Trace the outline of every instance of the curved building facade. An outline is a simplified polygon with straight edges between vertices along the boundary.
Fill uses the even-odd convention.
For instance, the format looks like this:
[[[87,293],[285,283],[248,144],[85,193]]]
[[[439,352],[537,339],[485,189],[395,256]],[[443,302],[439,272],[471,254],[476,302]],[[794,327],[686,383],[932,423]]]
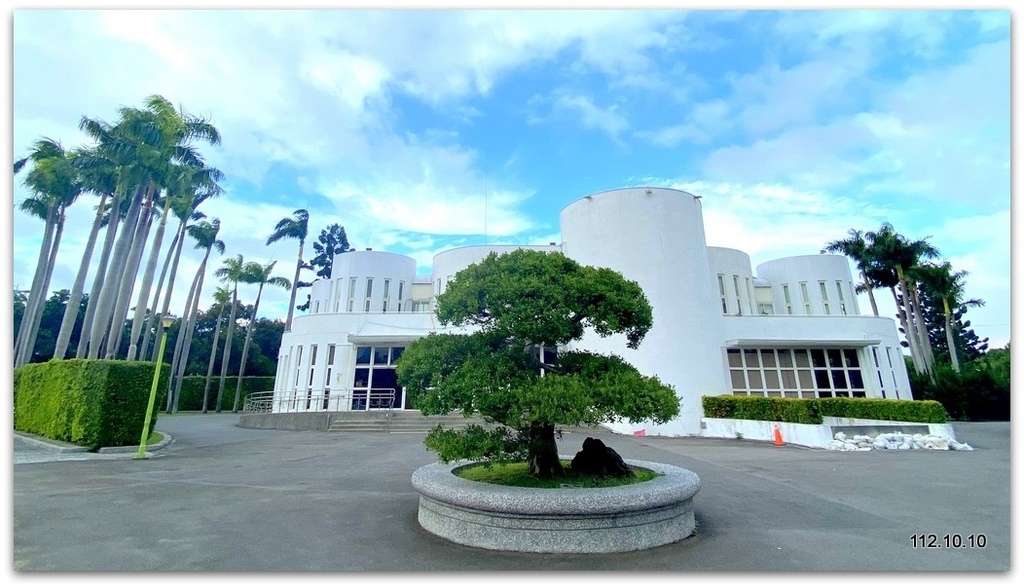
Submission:
[[[679,417],[668,423],[607,423],[616,432],[679,436],[701,434],[702,396],[728,394],[799,398],[828,396],[910,398],[910,389],[894,319],[859,315],[848,259],[834,255],[805,255],[772,260],[752,269],[749,255],[737,249],[706,246],[700,197],[683,191],[656,187],[634,187],[591,194],[569,204],[560,213],[562,243],[545,245],[503,245],[458,247],[436,254],[430,274],[417,275],[413,258],[386,252],[352,251],[336,255],[331,278],[313,283],[309,315],[294,317],[292,329],[283,335],[275,387],[274,411],[335,411],[415,408],[395,381],[394,365],[408,343],[434,331],[459,331],[438,326],[433,312],[434,301],[457,272],[489,255],[522,248],[561,252],[582,264],[610,268],[641,285],[653,309],[653,326],[637,349],[629,349],[621,335],[603,338],[591,333],[572,345],[604,353],[617,353],[645,373],[673,386],[682,403]]]

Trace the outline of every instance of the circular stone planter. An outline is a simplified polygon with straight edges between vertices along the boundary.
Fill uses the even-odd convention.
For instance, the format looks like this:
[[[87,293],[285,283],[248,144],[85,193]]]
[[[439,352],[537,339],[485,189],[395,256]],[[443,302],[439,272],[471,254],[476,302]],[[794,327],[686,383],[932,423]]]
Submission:
[[[690,536],[695,528],[692,500],[701,487],[699,477],[690,470],[655,462],[624,460],[630,465],[662,474],[647,482],[607,488],[571,488],[545,489],[504,486],[466,480],[455,475],[452,471],[473,462],[467,461],[429,464],[416,470],[412,477],[412,485],[420,493],[418,521],[425,530],[455,543],[494,550],[547,553],[608,553],[641,550],[678,541]]]

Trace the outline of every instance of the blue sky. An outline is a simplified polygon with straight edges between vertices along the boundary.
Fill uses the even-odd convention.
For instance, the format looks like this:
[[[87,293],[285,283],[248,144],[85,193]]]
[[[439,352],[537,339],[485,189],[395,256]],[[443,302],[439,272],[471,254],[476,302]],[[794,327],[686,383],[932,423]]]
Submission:
[[[210,163],[225,173],[225,195],[200,209],[222,220],[227,257],[242,253],[248,261],[278,260],[277,274],[292,279],[297,243],[264,244],[275,223],[299,207],[310,210],[310,241],[332,222],[345,226],[352,246],[408,254],[427,272],[433,255],[452,246],[485,243],[545,243],[559,240],[558,211],[589,193],[633,185],[677,187],[702,196],[708,244],[743,249],[755,265],[781,256],[813,254],[851,229],[874,230],[887,221],[909,238],[927,238],[955,268],[969,271],[967,296],[984,299],[987,306],[968,311],[974,330],[1000,348],[1010,339],[1010,11],[1002,10],[595,11],[191,11],[13,11],[12,158],[22,157],[38,137],[52,137],[71,147],[88,143],[76,126],[83,115],[113,121],[119,106],[140,106],[147,95],[160,94],[192,113],[209,116],[224,136],[222,146],[201,148]],[[71,287],[96,200],[88,196],[72,209],[51,290]],[[14,287],[28,287],[39,246],[40,221],[13,213],[12,276]],[[172,310],[179,313],[201,254],[186,249]],[[284,318],[288,294],[271,289],[265,292],[260,315]],[[891,295],[878,291],[883,314],[893,315]],[[13,178],[15,204],[27,195],[20,178]]]

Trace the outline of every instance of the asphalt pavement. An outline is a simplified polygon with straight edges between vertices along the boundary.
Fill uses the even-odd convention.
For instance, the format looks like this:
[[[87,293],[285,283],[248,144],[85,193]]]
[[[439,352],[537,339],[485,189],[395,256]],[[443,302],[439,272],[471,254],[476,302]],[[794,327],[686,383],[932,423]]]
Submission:
[[[626,458],[667,463],[695,471],[702,483],[694,502],[697,532],[681,542],[642,551],[614,554],[530,554],[501,552],[461,546],[427,533],[417,524],[418,495],[409,481],[415,469],[436,459],[423,445],[423,434],[383,433],[337,433],[239,428],[237,413],[161,415],[155,429],[169,435],[168,444],[150,449],[149,459],[135,459],[135,453],[93,453],[49,447],[16,434],[13,455],[13,569],[18,573],[34,571],[365,572],[590,572],[613,571],[656,573],[718,572],[1005,571],[1010,569],[1011,510],[1010,423],[956,423],[956,438],[971,445],[975,451],[892,451],[838,452],[745,440],[622,436],[609,433],[595,434]],[[574,431],[558,441],[562,454],[575,454],[586,435]],[[935,534],[939,547],[923,546]]]

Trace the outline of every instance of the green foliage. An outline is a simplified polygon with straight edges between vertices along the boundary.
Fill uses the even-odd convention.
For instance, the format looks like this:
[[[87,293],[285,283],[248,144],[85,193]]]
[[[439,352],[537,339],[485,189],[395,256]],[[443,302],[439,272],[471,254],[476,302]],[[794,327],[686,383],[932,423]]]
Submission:
[[[632,475],[627,477],[597,476],[575,473],[570,468],[570,461],[563,460],[562,465],[567,474],[554,478],[542,479],[530,473],[528,464],[523,462],[495,465],[490,463],[469,465],[454,470],[454,474],[463,479],[500,485],[535,488],[560,488],[564,487],[587,488],[613,487],[639,483],[655,479],[660,474],[645,468],[631,467]]]
[[[652,311],[639,285],[610,270],[582,266],[561,254],[519,249],[502,255],[493,254],[459,272],[437,300],[437,314],[441,324],[474,327],[472,334],[432,334],[410,344],[397,364],[398,380],[423,414],[444,414],[457,410],[467,414],[479,413],[487,423],[505,425],[492,430],[471,427],[461,431],[434,430],[426,443],[444,459],[516,459],[525,454],[531,459],[557,451],[554,440],[555,426],[571,426],[621,420],[665,422],[679,414],[679,401],[673,389],[654,377],[644,376],[621,358],[578,351],[560,353],[556,362],[548,359],[548,353],[581,337],[589,327],[602,336],[624,334],[627,346],[635,349],[651,326]]]
[[[1000,354],[989,360],[985,360],[992,352],[964,365],[960,373],[956,373],[949,364],[937,364],[934,374],[934,382],[924,375],[920,375],[908,370],[915,397],[940,402],[951,419],[977,421],[1010,421],[1009,349],[1004,357]]]
[[[712,418],[725,418],[759,420],[776,421],[809,424],[820,424],[822,415],[816,400],[806,399],[773,398],[750,396],[703,396],[702,401],[705,416]]]
[[[808,424],[821,424],[823,417],[839,417],[931,423],[946,423],[946,412],[940,403],[926,400],[902,400],[846,398],[797,399],[723,395],[701,397],[705,417],[775,421]]]
[[[178,406],[179,411],[201,411],[206,380],[205,376],[187,376],[183,379]],[[275,378],[271,376],[244,376],[242,383],[242,390],[240,402],[240,406],[244,406],[246,398],[253,393],[273,390]],[[212,406],[217,390],[219,379],[215,376],[211,385],[210,400],[208,406]],[[226,389],[235,389],[237,382],[237,376],[228,376],[226,380]]]
[[[141,437],[156,363],[109,360],[91,360],[73,359],[31,364],[15,369],[15,429],[95,449],[138,444]],[[155,406],[161,402],[167,386],[169,366],[165,364],[161,369]],[[155,409],[150,422],[151,431],[155,425],[157,416]]]

